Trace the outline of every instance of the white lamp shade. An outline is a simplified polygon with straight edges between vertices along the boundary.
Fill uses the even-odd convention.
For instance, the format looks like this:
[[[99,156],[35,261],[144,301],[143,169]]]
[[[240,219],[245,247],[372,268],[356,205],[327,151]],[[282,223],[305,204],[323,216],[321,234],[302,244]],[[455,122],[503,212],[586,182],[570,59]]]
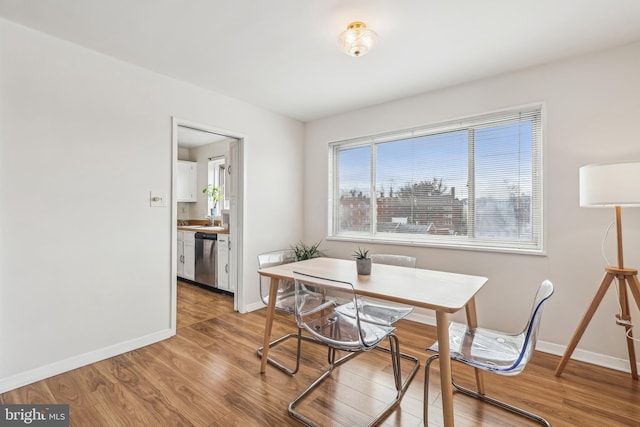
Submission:
[[[599,164],[588,165],[581,167],[579,171],[580,175],[580,205],[584,207],[629,206],[640,206],[640,162],[627,162],[625,163]]]

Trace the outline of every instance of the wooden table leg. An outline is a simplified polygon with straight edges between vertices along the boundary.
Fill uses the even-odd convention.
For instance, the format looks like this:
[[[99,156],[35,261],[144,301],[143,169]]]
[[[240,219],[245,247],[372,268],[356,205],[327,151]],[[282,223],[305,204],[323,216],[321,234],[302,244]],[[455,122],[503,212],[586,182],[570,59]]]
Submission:
[[[439,359],[440,375],[442,398],[444,427],[454,427],[453,402],[453,389],[452,384],[450,351],[448,326],[449,328],[448,313],[439,311],[436,311],[437,332]]]
[[[473,329],[477,328],[477,319],[476,310],[475,297],[470,299],[465,308],[466,313],[467,321],[469,328]],[[474,368],[475,374],[477,391],[481,394],[484,394],[484,390],[483,371],[477,368]]]
[[[263,374],[266,372],[267,361],[268,359],[269,345],[271,338],[272,325],[275,311],[275,305],[279,283],[279,279],[271,278],[270,283],[269,296],[268,301],[264,335],[263,348],[262,353],[260,373]]]

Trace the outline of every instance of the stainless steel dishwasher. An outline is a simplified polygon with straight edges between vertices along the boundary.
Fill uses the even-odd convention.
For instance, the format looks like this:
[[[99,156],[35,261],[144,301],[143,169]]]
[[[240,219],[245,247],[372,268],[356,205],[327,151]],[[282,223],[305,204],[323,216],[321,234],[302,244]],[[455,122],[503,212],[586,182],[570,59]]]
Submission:
[[[217,288],[217,278],[216,274],[217,262],[217,234],[213,234],[197,232],[195,234],[195,282],[212,287]]]

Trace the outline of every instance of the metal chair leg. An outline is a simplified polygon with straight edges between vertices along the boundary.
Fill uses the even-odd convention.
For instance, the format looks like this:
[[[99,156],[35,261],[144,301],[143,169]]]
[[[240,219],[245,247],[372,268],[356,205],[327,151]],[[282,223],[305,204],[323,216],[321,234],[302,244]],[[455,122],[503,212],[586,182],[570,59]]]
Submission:
[[[520,408],[496,399],[486,395],[481,394],[473,390],[465,388],[459,385],[452,380],[452,384],[455,389],[467,395],[481,400],[511,412],[530,419],[546,427],[551,427],[550,423],[545,419],[537,415]]]
[[[416,357],[400,352],[399,347],[399,340],[395,334],[389,334],[390,349],[378,346],[377,350],[383,351],[391,354],[394,379],[395,386],[397,393],[395,399],[388,404],[371,422],[368,426],[374,426],[381,422],[397,407],[407,390],[410,383],[419,369],[420,363]],[[401,369],[401,359],[405,359],[411,361],[413,365],[409,373],[403,383]]]
[[[360,353],[350,353],[336,361],[337,350],[328,346],[327,360],[328,358],[329,365],[328,369],[324,372],[293,400],[288,404],[288,411],[290,415],[307,426],[318,427],[318,425],[308,418],[298,412],[294,409],[297,404],[314,389],[321,384],[324,380],[330,376],[337,363],[340,364]]]
[[[478,399],[534,421],[546,427],[551,427],[551,424],[545,419],[537,415],[527,411],[473,390],[458,385],[452,378],[452,384],[454,388],[464,394]],[[439,354],[435,354],[428,359],[425,364],[424,400],[423,407],[423,422],[425,426],[428,426],[428,394],[429,374],[431,363],[440,356]]]
[[[299,328],[297,333],[290,333],[274,340],[269,343],[269,347],[270,349],[287,340],[293,338],[297,339],[296,361],[293,368],[289,368],[282,363],[270,357],[266,358],[268,363],[290,375],[294,375],[299,370],[301,354],[301,344],[302,340],[318,344],[322,344],[311,337],[302,334]],[[258,358],[261,358],[263,353],[263,347],[259,347],[257,350],[257,354]]]
[[[382,422],[396,407],[400,402],[408,387],[419,367],[420,363],[418,359],[410,355],[399,352],[399,344],[397,336],[389,334],[390,345],[389,349],[382,347],[375,347],[378,350],[391,354],[395,388],[397,392],[393,401],[391,402],[371,420],[368,426],[375,426]],[[324,372],[315,380],[289,404],[288,409],[290,415],[298,420],[308,426],[317,427],[317,424],[295,410],[295,406],[314,389],[318,386],[328,377],[336,367],[356,356],[363,353],[350,353],[336,360],[336,349],[329,348],[329,368]],[[403,383],[400,365],[400,358],[409,360],[413,362],[413,366]]]
[[[304,424],[308,426],[315,427],[319,426],[303,415],[296,411],[295,411],[294,407],[306,396],[314,389],[319,385],[328,377],[329,377],[334,367],[333,365],[330,365],[328,370],[324,372],[315,380],[301,393],[293,400],[289,403],[288,407],[288,411],[290,415]]]
[[[424,388],[423,407],[423,426],[428,427],[428,408],[429,402],[428,397],[429,381],[430,367],[432,362],[436,360],[439,356],[439,354],[436,354],[427,359],[425,366]]]
[[[399,351],[399,346],[397,337],[392,333],[389,337],[391,343],[390,348],[388,348],[381,346],[377,346],[375,350],[386,352],[391,354],[393,358],[393,354],[396,353],[395,359],[392,359],[394,370],[394,379],[396,382],[396,390],[402,390],[403,395],[409,383],[413,378],[419,368],[420,364],[419,360],[413,356]],[[404,359],[410,361],[413,365],[408,375],[403,384],[399,386],[401,382],[400,359]],[[399,380],[396,380],[396,371],[398,374]]]
[[[312,337],[302,334],[301,330],[297,333],[291,333],[280,337],[270,342],[269,347],[270,349],[287,340],[293,338],[297,338],[297,345],[295,366],[292,368],[287,367],[282,363],[268,356],[267,362],[273,366],[281,370],[290,375],[295,375],[298,371],[300,366],[301,352],[301,343],[303,340],[314,344],[325,345]],[[354,356],[351,352],[334,362],[336,367],[337,366]],[[263,348],[262,346],[257,349],[257,357],[261,359],[263,352]]]

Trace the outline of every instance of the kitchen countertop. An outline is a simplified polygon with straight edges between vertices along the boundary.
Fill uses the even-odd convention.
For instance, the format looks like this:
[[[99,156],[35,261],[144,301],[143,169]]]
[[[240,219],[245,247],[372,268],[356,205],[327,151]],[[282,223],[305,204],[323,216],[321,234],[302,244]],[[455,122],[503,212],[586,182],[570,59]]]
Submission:
[[[211,234],[229,234],[228,228],[224,228],[219,226],[215,226],[193,225],[188,225],[186,226],[178,226],[176,230],[183,231],[190,231],[206,233]]]

